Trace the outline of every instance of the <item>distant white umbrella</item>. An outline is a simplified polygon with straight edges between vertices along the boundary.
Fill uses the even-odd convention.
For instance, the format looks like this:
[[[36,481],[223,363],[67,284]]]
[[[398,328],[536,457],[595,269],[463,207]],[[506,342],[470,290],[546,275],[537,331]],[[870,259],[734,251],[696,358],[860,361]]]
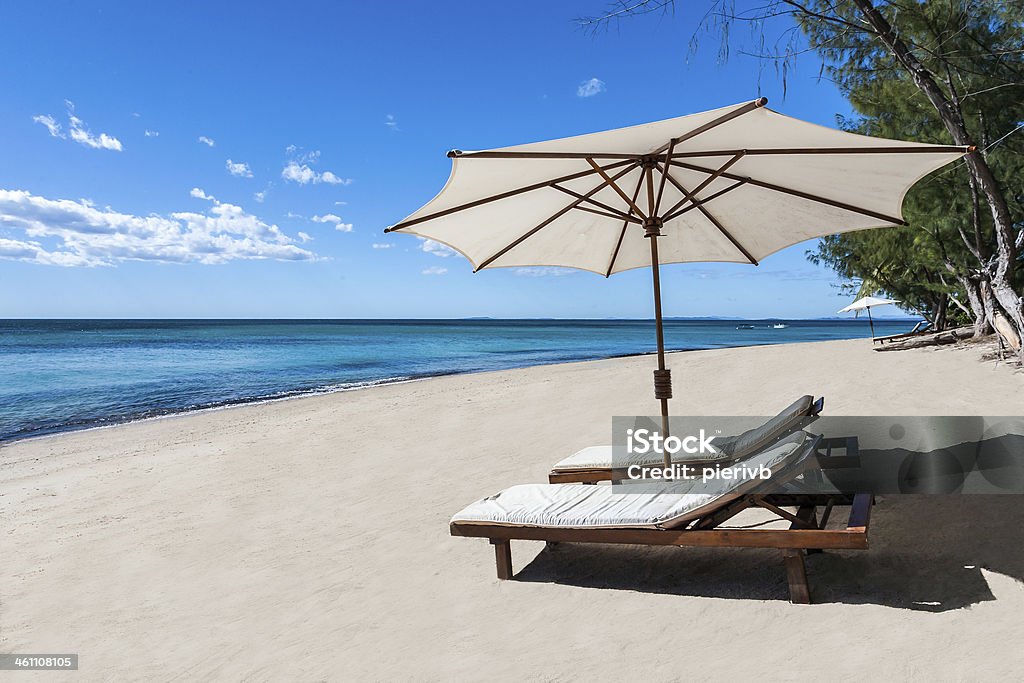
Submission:
[[[440,242],[462,253],[477,270],[496,267],[555,266],[583,269],[604,275],[652,265],[658,354],[654,396],[661,401],[663,432],[667,435],[671,376],[665,365],[659,267],[662,262],[737,262],[757,265],[760,259],[793,244],[828,234],[903,224],[901,209],[906,191],[924,175],[963,156],[970,148],[933,145],[860,136],[791,118],[767,109],[763,99],[673,119],[575,137],[483,151],[451,151],[452,170],[446,185],[430,202],[388,230],[409,233]]]
[[[840,313],[855,312],[855,315],[863,310],[867,311],[872,339],[873,341],[875,337],[873,327],[873,321],[871,317],[871,308],[885,305],[898,304],[900,301],[868,296],[856,300],[849,305],[838,311]]]

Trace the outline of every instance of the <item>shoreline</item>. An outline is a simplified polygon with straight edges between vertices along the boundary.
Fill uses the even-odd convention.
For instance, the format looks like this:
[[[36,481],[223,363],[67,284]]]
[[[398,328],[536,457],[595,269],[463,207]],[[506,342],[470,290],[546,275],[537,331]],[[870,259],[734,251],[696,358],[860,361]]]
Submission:
[[[325,388],[279,392],[283,394],[230,400],[204,406],[179,409],[166,409],[155,414],[132,416],[126,416],[122,419],[115,418],[103,423],[93,422],[55,427],[39,433],[32,433],[22,436],[0,438],[0,449],[12,444],[80,432],[107,429],[125,425],[242,407],[276,403],[285,401],[359,391],[385,386],[396,385],[454,376],[475,375],[531,368],[548,367],[626,358],[636,358],[656,355],[656,351],[615,354],[610,355],[505,367],[481,370],[456,370],[414,376],[365,381]],[[667,349],[665,354],[678,354],[694,352],[783,345],[828,343],[835,340],[771,342],[709,348],[681,348]]]
[[[257,397],[224,402],[213,405],[163,412],[158,414],[127,418],[106,424],[92,424],[53,429],[44,433],[0,439],[0,449],[10,445],[76,433],[110,429],[128,425],[248,407],[264,405],[367,390],[377,388],[458,376],[480,375],[543,367],[553,367],[610,360],[651,356],[657,353],[651,352],[620,354],[598,357],[483,370],[450,371],[419,376],[377,380],[334,388],[292,392],[282,396]],[[666,351],[667,354],[678,354],[696,351],[711,351],[717,349],[676,349]],[[741,347],[721,347],[726,348],[741,348],[778,345],[774,344],[752,344]],[[821,342],[785,342],[789,344],[812,343],[828,343],[827,339]]]
[[[542,369],[556,369],[618,360],[639,359],[656,356],[655,351],[641,353],[619,354],[601,357],[482,370],[455,371],[389,380],[371,381],[352,386],[296,392],[283,396],[245,399],[202,407],[168,411],[160,414],[129,418],[106,424],[94,424],[57,429],[43,433],[9,439],[0,439],[0,453],[11,447],[80,434],[108,431],[116,428],[189,418],[195,416],[224,413],[234,410],[295,403],[372,390],[453,378],[482,377],[501,374]],[[710,353],[734,350],[836,344],[863,340],[857,339],[800,341],[754,344],[711,348],[675,349],[666,351],[667,358],[691,353]],[[969,350],[961,345],[954,345],[945,349]],[[986,362],[979,354],[977,361],[979,365]],[[7,464],[0,458],[0,469]]]

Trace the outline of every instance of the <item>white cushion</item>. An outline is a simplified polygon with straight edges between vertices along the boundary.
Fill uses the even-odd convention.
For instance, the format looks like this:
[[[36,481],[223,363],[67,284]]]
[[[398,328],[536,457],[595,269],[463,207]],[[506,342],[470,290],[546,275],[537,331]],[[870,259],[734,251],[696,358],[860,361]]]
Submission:
[[[469,505],[452,518],[452,523],[564,528],[671,528],[686,524],[762,483],[760,479],[716,479],[705,484],[699,480],[629,484],[620,486],[572,484],[530,484],[514,486]],[[811,439],[805,432],[797,432],[774,446],[744,460],[742,464],[755,469],[763,465],[775,474],[799,461],[807,454]]]

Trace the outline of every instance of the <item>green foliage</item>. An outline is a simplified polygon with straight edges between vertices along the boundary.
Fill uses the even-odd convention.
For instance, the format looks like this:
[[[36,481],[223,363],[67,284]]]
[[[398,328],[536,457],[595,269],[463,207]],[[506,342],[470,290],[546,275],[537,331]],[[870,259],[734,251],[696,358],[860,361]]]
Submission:
[[[982,149],[1007,200],[1017,229],[1024,220],[1024,131],[1013,132],[1024,123],[1024,7],[1020,0],[905,0],[901,2],[875,3],[958,108],[970,133]],[[843,277],[903,301],[923,314],[937,310],[942,298],[951,294],[966,302],[955,275],[969,274],[995,251],[990,212],[983,203],[977,206],[962,162],[919,183],[906,198],[903,211],[910,227],[859,232],[826,238],[808,257],[831,267]],[[833,18],[825,21],[806,13],[794,14],[813,47],[828,60],[827,74],[844,91],[858,116],[840,122],[844,128],[862,134],[943,144],[953,142],[934,107],[877,37],[860,29],[859,10],[848,0],[836,3],[814,0],[806,8]]]

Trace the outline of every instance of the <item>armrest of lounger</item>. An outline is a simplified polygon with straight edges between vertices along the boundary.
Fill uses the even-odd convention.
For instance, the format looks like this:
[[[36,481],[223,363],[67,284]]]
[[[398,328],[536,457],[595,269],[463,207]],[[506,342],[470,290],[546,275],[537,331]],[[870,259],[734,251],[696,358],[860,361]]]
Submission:
[[[859,467],[861,463],[859,455],[859,439],[855,436],[842,436],[840,437],[823,437],[819,445],[817,461],[821,469],[847,469]],[[844,455],[834,455],[834,451],[843,451]]]

